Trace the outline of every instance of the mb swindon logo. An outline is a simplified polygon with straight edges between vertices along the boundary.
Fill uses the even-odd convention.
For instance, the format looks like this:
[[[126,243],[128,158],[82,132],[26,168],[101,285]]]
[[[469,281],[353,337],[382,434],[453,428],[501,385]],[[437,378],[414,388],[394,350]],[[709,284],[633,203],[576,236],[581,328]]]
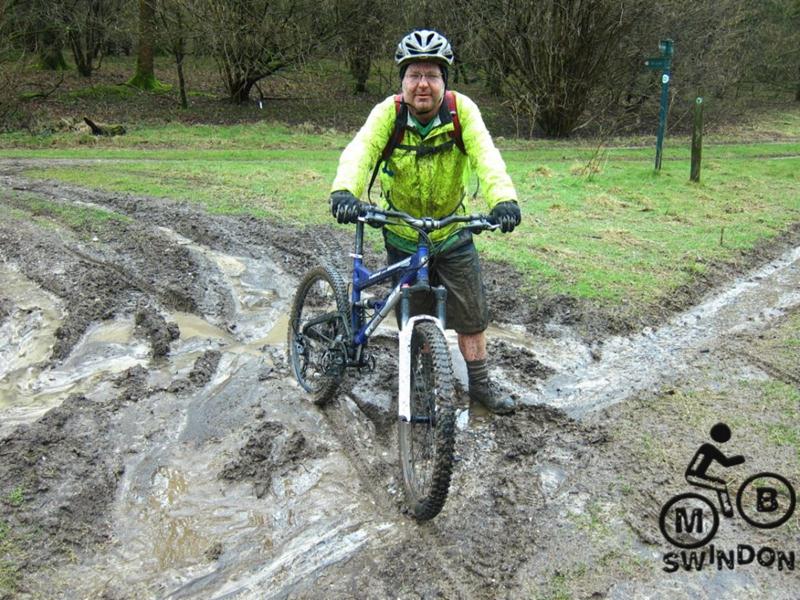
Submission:
[[[731,430],[725,423],[716,423],[709,432],[712,442],[703,443],[689,462],[684,475],[687,483],[700,491],[681,493],[669,499],[662,507],[659,518],[659,526],[664,539],[679,549],[663,554],[664,572],[673,573],[681,569],[688,571],[705,569],[732,570],[743,565],[787,571],[795,571],[795,550],[739,543],[732,547],[717,547],[712,542],[720,526],[720,514],[726,519],[736,518],[726,479],[709,474],[712,469],[727,468],[745,463],[745,457],[737,455],[727,456],[720,447],[731,439]],[[739,516],[749,525],[758,529],[773,529],[785,524],[793,514],[796,502],[795,490],[785,477],[772,472],[759,472],[746,478],[736,493],[735,504]]]

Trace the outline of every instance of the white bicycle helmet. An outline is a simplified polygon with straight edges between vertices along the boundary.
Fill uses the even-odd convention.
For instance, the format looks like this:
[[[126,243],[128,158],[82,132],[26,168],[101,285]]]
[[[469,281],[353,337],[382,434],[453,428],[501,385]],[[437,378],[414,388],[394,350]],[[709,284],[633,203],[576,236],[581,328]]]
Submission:
[[[437,32],[429,30],[416,30],[405,36],[398,45],[395,55],[396,63],[401,67],[412,61],[429,60],[448,66],[452,65],[454,57],[450,44],[446,38]]]

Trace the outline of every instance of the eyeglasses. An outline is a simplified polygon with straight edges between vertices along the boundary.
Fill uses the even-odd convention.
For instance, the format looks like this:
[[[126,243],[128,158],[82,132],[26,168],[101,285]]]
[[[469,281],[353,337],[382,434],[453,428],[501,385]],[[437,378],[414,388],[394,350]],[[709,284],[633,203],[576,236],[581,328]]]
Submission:
[[[442,82],[442,78],[441,74],[425,73],[408,73],[404,76],[409,80],[409,82],[415,85],[419,84],[423,79],[427,80],[430,84],[437,84]]]

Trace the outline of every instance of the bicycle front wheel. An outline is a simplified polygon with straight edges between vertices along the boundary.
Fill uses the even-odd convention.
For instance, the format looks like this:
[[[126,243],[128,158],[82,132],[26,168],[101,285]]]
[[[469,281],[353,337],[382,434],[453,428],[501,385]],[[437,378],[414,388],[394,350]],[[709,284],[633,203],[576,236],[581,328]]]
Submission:
[[[331,399],[342,380],[346,363],[346,346],[348,331],[348,304],[345,284],[340,274],[330,266],[319,266],[309,271],[300,282],[294,297],[289,316],[287,347],[288,360],[293,373],[302,387],[309,393],[316,404],[322,405]]]
[[[411,422],[399,422],[399,451],[407,503],[416,519],[422,521],[432,519],[440,512],[445,503],[449,488],[453,464],[455,429],[455,416],[453,375],[450,355],[444,335],[434,322],[420,321],[413,325],[410,354],[411,377],[410,394]]]

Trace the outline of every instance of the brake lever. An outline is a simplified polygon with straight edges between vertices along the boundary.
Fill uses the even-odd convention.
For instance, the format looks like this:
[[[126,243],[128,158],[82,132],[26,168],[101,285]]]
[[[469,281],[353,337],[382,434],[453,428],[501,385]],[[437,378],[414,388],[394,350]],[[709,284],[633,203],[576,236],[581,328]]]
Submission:
[[[389,223],[389,221],[386,215],[370,210],[368,210],[359,216],[358,220],[374,228],[380,228]]]
[[[491,222],[487,220],[485,220],[474,223],[467,224],[466,228],[476,234],[479,234],[484,231],[492,231],[501,228],[500,224]]]

